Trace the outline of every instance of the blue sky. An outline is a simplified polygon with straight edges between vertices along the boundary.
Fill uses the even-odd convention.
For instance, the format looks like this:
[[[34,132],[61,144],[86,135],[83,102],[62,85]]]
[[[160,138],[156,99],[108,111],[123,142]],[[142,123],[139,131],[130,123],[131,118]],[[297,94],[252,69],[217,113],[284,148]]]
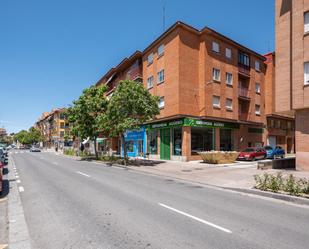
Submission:
[[[212,28],[246,46],[260,53],[265,53],[274,49],[274,0],[249,1],[245,0],[151,0],[110,1],[94,0],[1,0],[0,5],[0,97],[1,101],[0,110],[0,127],[5,127],[10,132],[16,132],[22,129],[28,129],[40,116],[42,112],[49,111],[53,108],[67,106],[80,94],[83,89],[96,82],[107,70],[138,49],[142,50],[163,32],[162,18],[162,7],[165,2],[166,9],[166,28],[178,20],[185,22],[199,29],[205,26]]]

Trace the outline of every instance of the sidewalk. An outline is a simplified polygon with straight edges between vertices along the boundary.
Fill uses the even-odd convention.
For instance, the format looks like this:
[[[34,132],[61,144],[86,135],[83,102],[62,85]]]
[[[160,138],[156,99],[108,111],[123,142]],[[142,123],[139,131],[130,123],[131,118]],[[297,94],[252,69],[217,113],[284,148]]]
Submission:
[[[230,188],[251,189],[255,184],[254,175],[267,173],[276,174],[280,171],[284,176],[287,175],[292,174],[296,177],[309,179],[309,172],[305,172],[292,170],[275,170],[271,169],[267,170],[257,170],[257,162],[241,162],[231,165],[212,165],[199,162],[176,162],[170,161],[168,162],[164,162],[151,166],[130,166],[130,169],[142,172],[189,181],[204,184]]]

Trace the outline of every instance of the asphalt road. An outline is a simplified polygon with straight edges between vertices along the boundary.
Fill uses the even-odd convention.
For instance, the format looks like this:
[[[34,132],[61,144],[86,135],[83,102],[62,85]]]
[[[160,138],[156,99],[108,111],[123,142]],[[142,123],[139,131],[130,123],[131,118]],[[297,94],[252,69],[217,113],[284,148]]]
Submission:
[[[64,248],[101,249],[119,249],[160,248],[164,249],[181,248],[240,249],[244,248],[253,249],[257,248],[296,249],[309,247],[309,209],[230,192],[207,187],[203,187],[159,177],[138,173],[134,171],[87,162],[78,161],[51,153],[12,152],[11,156],[16,166],[19,178],[18,184],[26,220],[29,230],[32,245],[34,249],[60,249]]]

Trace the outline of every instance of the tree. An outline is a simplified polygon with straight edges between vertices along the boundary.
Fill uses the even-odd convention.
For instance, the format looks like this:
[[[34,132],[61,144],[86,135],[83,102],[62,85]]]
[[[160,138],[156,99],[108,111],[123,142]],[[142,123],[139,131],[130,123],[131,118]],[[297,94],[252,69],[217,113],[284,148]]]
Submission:
[[[105,96],[106,88],[105,86],[96,87],[92,85],[90,88],[86,88],[81,95],[77,100],[73,101],[73,105],[69,108],[66,113],[71,126],[71,134],[78,137],[82,139],[88,138],[94,140],[94,147],[96,158],[98,157],[96,145],[96,141],[99,133],[100,121],[105,114],[107,108],[108,102]]]
[[[134,81],[124,80],[126,81],[121,81],[119,85],[114,93],[111,98],[108,105],[106,119],[102,121],[102,126],[109,130],[111,136],[120,136],[123,145],[125,162],[126,164],[127,158],[127,149],[124,137],[124,133],[128,130],[136,129],[140,127],[140,125],[154,118],[158,115],[160,111],[158,105],[159,98],[150,94],[142,85]]]
[[[42,135],[41,137],[40,131],[33,127],[32,127],[28,130],[30,131],[22,130],[14,135],[14,141],[18,141],[22,144],[32,144],[37,143],[43,140]]]

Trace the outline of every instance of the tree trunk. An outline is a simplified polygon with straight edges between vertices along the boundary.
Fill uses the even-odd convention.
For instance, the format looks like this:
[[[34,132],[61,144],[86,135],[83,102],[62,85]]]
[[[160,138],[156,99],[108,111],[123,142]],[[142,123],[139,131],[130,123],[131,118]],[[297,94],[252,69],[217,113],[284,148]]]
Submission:
[[[97,145],[96,143],[97,139],[96,135],[94,138],[94,148],[95,154],[95,158],[98,159]]]
[[[122,142],[124,151],[124,165],[127,166],[127,149],[125,141],[124,134],[122,134],[121,137]]]

